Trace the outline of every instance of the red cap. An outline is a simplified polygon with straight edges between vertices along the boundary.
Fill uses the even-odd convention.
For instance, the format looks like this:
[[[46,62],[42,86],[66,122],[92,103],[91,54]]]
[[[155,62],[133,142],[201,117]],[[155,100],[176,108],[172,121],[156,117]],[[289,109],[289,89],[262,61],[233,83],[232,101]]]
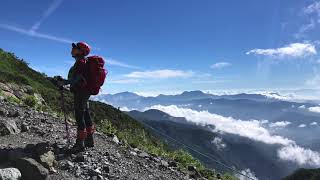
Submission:
[[[76,43],[72,43],[72,47],[74,48],[78,48],[79,49],[83,52],[84,56],[87,56],[90,52],[90,47],[87,43],[83,42],[77,42],[79,43],[74,44]]]

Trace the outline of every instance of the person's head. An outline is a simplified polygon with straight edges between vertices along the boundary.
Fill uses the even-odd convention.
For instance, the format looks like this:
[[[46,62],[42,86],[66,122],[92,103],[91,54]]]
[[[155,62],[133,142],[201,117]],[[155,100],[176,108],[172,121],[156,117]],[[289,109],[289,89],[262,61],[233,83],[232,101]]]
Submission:
[[[71,53],[72,57],[83,57],[87,56],[90,52],[90,47],[87,43],[83,42],[79,42],[77,43],[72,43],[72,48]]]

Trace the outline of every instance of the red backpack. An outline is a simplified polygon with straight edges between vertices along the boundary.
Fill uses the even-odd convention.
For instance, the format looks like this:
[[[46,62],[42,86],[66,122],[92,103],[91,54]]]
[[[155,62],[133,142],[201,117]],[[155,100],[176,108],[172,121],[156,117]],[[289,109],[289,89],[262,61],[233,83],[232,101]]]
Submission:
[[[104,66],[105,62],[103,58],[99,56],[90,56],[88,57],[87,58],[86,64],[87,68],[87,87],[91,95],[97,95],[99,92],[101,87],[104,83],[106,76],[108,72],[104,68]]]

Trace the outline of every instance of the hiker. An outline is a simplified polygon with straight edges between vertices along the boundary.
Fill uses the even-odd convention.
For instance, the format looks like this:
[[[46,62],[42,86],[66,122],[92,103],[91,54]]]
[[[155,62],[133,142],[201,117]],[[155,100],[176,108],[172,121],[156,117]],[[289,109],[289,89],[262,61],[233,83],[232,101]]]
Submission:
[[[72,47],[71,54],[75,61],[74,65],[70,69],[68,75],[68,80],[62,80],[58,82],[59,86],[70,84],[70,90],[74,95],[74,108],[75,116],[77,127],[77,134],[76,141],[75,145],[71,148],[71,152],[74,153],[80,152],[85,150],[85,147],[94,147],[94,138],[93,136],[95,129],[94,125],[90,116],[89,109],[89,101],[90,95],[95,95],[99,93],[100,88],[103,84],[106,74],[105,70],[103,69],[104,63],[103,57],[95,56],[87,57],[90,52],[90,46],[82,41],[77,43],[72,43]]]

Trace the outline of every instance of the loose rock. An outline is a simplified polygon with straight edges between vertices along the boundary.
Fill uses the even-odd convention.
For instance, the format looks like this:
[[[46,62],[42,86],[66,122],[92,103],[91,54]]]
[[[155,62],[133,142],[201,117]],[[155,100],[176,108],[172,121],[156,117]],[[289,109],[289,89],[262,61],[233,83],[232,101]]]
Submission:
[[[45,167],[49,169],[51,169],[54,165],[56,163],[55,161],[55,157],[53,152],[51,151],[49,151],[39,156],[40,163]]]
[[[0,169],[0,180],[19,180],[21,177],[21,173],[18,169],[14,168],[7,168],[3,169]]]
[[[120,142],[117,136],[115,134],[112,140],[114,141],[112,142],[115,142],[117,144],[121,143]]]
[[[16,134],[20,132],[20,128],[19,130],[18,128],[15,121],[13,120],[8,119],[6,120],[0,120],[0,135],[2,136],[12,134]]]

